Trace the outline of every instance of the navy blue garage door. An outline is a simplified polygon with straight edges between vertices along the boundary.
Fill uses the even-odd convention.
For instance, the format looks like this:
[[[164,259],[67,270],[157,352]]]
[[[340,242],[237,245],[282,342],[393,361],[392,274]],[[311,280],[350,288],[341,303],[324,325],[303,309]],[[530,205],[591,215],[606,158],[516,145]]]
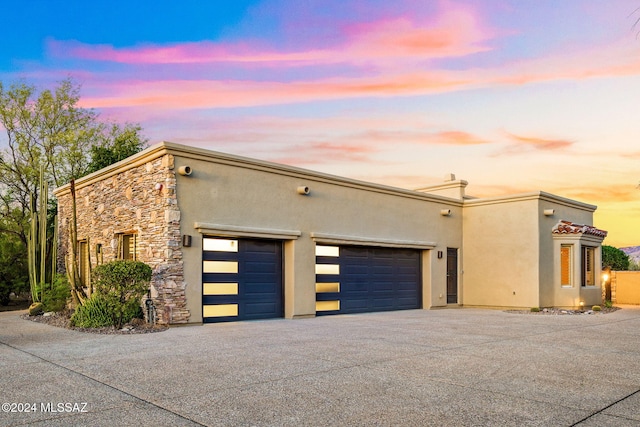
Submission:
[[[203,319],[204,323],[283,317],[282,257],[282,241],[251,239],[226,239],[204,237],[203,242]]]
[[[317,246],[316,257],[316,314],[357,313],[421,308],[421,271],[420,254],[418,250],[406,249],[345,246],[341,247],[331,246]]]

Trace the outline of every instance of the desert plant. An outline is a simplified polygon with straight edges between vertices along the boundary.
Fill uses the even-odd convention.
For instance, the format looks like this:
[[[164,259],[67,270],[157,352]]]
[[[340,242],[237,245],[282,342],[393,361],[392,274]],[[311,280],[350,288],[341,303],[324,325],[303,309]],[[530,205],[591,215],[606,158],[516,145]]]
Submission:
[[[152,272],[151,268],[146,264],[138,261],[128,260],[118,260],[96,266],[92,271],[95,293],[105,298],[114,316],[114,326],[119,327],[139,314],[138,310],[142,296],[148,291]]]
[[[43,309],[43,304],[40,302],[35,302],[30,305],[30,306],[28,310],[28,314],[31,316],[34,316],[42,314],[44,310]]]
[[[42,300],[42,294],[45,290],[45,283],[52,285],[56,269],[55,265],[57,254],[57,218],[54,216],[53,238],[51,240],[51,265],[47,269],[47,244],[48,240],[47,236],[48,220],[47,216],[48,192],[48,185],[44,178],[44,171],[41,167],[39,178],[39,186],[37,195],[31,194],[30,201],[30,209],[31,213],[30,226],[27,243],[28,257],[28,269],[32,301],[39,302]],[[51,278],[51,282],[48,283],[47,278]]]
[[[592,310],[595,312],[601,311],[602,310],[601,306],[597,305],[593,305],[595,306],[592,306]]]
[[[538,307],[532,307],[531,310],[531,312],[540,312],[540,308]]]
[[[612,308],[613,306],[613,304],[611,300],[606,300],[604,304],[605,307],[608,308]]]
[[[79,271],[79,264],[77,243],[78,239],[77,234],[77,207],[75,185],[75,180],[72,179],[70,183],[70,192],[72,200],[72,207],[71,211],[72,217],[69,226],[69,237],[70,249],[68,255],[65,259],[65,265],[67,274],[67,278],[70,285],[72,300],[76,307],[84,304],[87,298],[87,296],[83,288]]]
[[[42,296],[43,309],[47,312],[58,312],[64,310],[71,295],[70,290],[70,286],[64,274],[57,274],[54,278],[51,288],[41,294]]]
[[[112,326],[114,322],[113,312],[107,299],[103,296],[96,294],[85,301],[83,305],[77,307],[74,313],[71,317],[71,325],[74,326],[88,328],[95,328],[108,326]]]

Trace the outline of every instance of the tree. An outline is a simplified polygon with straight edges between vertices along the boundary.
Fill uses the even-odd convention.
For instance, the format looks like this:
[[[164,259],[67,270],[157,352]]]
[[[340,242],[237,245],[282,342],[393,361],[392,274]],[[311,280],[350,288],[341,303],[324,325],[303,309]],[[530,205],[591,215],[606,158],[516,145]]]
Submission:
[[[7,305],[9,302],[10,293],[20,294],[29,290],[29,282],[27,264],[27,252],[26,248],[15,234],[0,234],[0,305]],[[1,227],[5,224],[0,224]]]
[[[110,138],[97,145],[91,146],[91,161],[86,172],[91,173],[118,162],[126,158],[143,150],[146,146],[146,140],[141,139],[140,135],[141,127],[137,125],[126,124],[124,129],[117,124],[112,124],[110,130]]]
[[[629,269],[630,261],[628,255],[621,250],[612,246],[602,245],[602,267],[609,267],[613,270],[618,271],[625,271]]]
[[[94,110],[79,107],[80,87],[69,78],[59,83],[53,90],[46,89],[40,91],[25,82],[15,83],[6,88],[0,81],[0,128],[5,132],[0,138],[0,164],[0,240],[13,236],[20,241],[26,250],[32,204],[39,205],[38,185],[40,170],[44,170],[44,179],[53,189],[120,159],[124,155],[129,155],[144,148],[147,141],[141,134],[140,125],[107,123],[99,120],[99,116]],[[47,200],[50,213],[56,212],[55,199]]]

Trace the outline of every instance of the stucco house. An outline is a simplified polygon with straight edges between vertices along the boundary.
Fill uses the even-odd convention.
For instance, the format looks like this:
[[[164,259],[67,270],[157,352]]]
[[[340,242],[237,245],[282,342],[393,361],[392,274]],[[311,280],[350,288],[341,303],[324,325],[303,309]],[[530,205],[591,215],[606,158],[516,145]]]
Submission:
[[[89,264],[125,258],[142,260],[154,269],[151,292],[161,322],[170,324],[214,322],[281,317],[290,318],[372,311],[467,306],[526,308],[543,306],[572,307],[601,303],[601,243],[607,233],[592,226],[595,206],[538,191],[495,198],[471,198],[464,193],[468,182],[450,177],[439,185],[412,190],[389,187],[268,162],[165,142],[76,181],[78,233],[82,275],[86,280]],[[70,186],[57,188],[61,257],[67,252],[71,206]]]

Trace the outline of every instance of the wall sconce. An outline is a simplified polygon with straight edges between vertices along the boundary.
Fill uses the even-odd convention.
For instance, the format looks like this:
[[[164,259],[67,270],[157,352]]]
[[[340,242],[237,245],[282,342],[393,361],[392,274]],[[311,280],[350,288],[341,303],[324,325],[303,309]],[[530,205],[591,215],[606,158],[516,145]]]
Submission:
[[[193,171],[191,167],[189,166],[180,166],[178,169],[178,173],[183,176],[189,176],[191,175]]]
[[[438,259],[442,259],[443,257],[443,251],[437,251],[437,257]]]
[[[159,194],[162,191],[163,187],[164,186],[160,183],[159,183],[155,184],[154,190],[155,189]]]
[[[441,209],[440,211],[440,215],[443,216],[450,216],[451,214],[451,210],[449,209]]]
[[[553,216],[555,214],[555,210],[553,209],[545,209],[543,212],[545,216]]]
[[[183,235],[182,238],[182,246],[187,247],[191,247],[192,241],[192,236],[190,235]]]
[[[297,193],[301,195],[308,195],[310,194],[310,190],[309,187],[305,186],[298,186],[297,189]]]

